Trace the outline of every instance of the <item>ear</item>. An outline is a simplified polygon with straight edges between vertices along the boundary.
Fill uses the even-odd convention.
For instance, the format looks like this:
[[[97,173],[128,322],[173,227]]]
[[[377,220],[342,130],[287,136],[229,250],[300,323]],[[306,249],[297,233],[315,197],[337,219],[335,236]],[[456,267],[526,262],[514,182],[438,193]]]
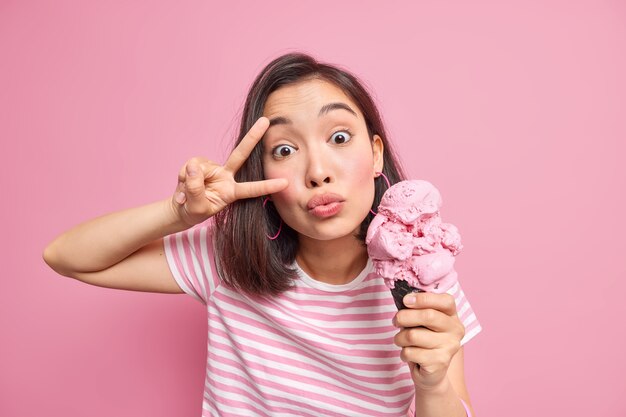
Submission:
[[[373,136],[372,144],[373,158],[374,165],[373,163],[374,172],[382,172],[384,164],[383,156],[384,146],[382,139],[378,134]]]

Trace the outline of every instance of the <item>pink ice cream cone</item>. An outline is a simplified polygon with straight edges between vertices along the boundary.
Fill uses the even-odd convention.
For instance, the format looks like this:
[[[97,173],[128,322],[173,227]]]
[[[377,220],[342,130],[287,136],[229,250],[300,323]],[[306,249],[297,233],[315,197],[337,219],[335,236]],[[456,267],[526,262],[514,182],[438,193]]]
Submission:
[[[375,271],[385,282],[391,291],[398,309],[405,308],[402,299],[407,293],[425,291],[437,293],[444,293],[457,282],[457,274],[453,267],[455,258],[462,248],[461,240],[458,230],[454,225],[441,222],[440,211],[442,203],[441,195],[431,183],[421,180],[406,180],[393,185],[385,193],[378,208],[378,213],[372,221],[368,229],[366,240],[369,255],[373,262]]]

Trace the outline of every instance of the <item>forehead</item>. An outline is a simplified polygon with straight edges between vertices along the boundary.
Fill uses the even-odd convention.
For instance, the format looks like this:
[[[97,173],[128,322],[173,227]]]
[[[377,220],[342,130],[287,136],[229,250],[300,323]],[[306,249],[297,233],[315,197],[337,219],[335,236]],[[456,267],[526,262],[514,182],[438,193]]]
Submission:
[[[315,111],[315,113],[325,105],[334,102],[345,103],[357,113],[358,117],[362,119],[361,113],[356,103],[347,96],[340,88],[333,84],[323,80],[313,79],[284,86],[271,93],[265,103],[263,111],[263,115],[269,118],[283,115],[287,115],[303,111],[310,112]]]

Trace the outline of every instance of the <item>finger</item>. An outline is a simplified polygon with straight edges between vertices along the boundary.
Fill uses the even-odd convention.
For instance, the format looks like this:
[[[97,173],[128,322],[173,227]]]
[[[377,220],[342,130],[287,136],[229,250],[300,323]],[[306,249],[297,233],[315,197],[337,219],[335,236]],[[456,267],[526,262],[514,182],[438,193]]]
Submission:
[[[415,363],[420,365],[420,367],[427,366],[432,366],[440,361],[438,359],[439,356],[437,350],[430,349],[426,349],[415,347],[410,346],[402,348],[400,356],[402,361]],[[441,366],[445,366],[442,362]]]
[[[422,326],[436,332],[445,332],[450,330],[454,324],[451,317],[438,310],[432,309],[404,309],[397,312],[395,322],[397,327],[415,327]]]
[[[402,361],[409,363],[410,370],[413,375],[414,381],[416,381],[416,379],[424,381],[423,378],[431,379],[434,378],[438,380],[445,375],[449,366],[449,361],[446,357],[436,350],[430,349],[424,349],[412,347],[404,347],[401,352],[400,357]]]
[[[426,328],[420,327],[416,328],[406,328],[397,333],[394,337],[394,344],[400,347],[406,347],[411,346],[428,349],[440,348],[445,343],[446,339],[445,334],[434,332]]]
[[[240,199],[249,198],[272,194],[284,190],[288,185],[288,180],[284,178],[276,178],[278,179],[273,179],[241,183],[237,183],[235,186],[235,195],[236,199]]]
[[[185,189],[184,183],[179,181],[176,188],[175,193],[175,201],[180,205],[184,204],[186,200]]]
[[[200,170],[203,174],[205,178],[211,175],[214,170],[218,165],[211,161],[209,161],[203,158],[194,157],[187,161],[185,165],[179,170],[178,177],[178,182],[184,182],[186,178],[187,173],[186,168],[189,163],[200,167]]]
[[[453,317],[457,313],[455,300],[452,295],[445,293],[438,294],[426,292],[417,292],[415,293],[408,294],[404,297],[403,301],[406,306],[411,309],[434,309]]]
[[[199,165],[192,163],[188,163],[186,169],[186,176],[184,184],[186,197],[187,200],[186,205],[188,212],[200,212],[204,206],[203,201],[206,197],[205,196],[204,177],[201,173]]]
[[[262,137],[269,126],[269,120],[265,117],[261,117],[253,125],[230,155],[224,166],[228,170],[233,173],[236,173],[250,155],[252,151]]]

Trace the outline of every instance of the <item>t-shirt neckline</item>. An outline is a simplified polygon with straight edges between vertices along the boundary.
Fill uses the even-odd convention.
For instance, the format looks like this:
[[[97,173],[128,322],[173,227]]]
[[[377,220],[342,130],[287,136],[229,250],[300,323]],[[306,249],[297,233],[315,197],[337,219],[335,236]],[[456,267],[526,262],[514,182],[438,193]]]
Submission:
[[[316,280],[308,275],[299,265],[296,260],[294,260],[293,267],[295,268],[300,280],[308,286],[316,289],[328,292],[341,292],[353,289],[362,283],[365,278],[373,271],[373,264],[370,258],[368,256],[367,262],[363,270],[350,282],[345,284],[330,284]]]

